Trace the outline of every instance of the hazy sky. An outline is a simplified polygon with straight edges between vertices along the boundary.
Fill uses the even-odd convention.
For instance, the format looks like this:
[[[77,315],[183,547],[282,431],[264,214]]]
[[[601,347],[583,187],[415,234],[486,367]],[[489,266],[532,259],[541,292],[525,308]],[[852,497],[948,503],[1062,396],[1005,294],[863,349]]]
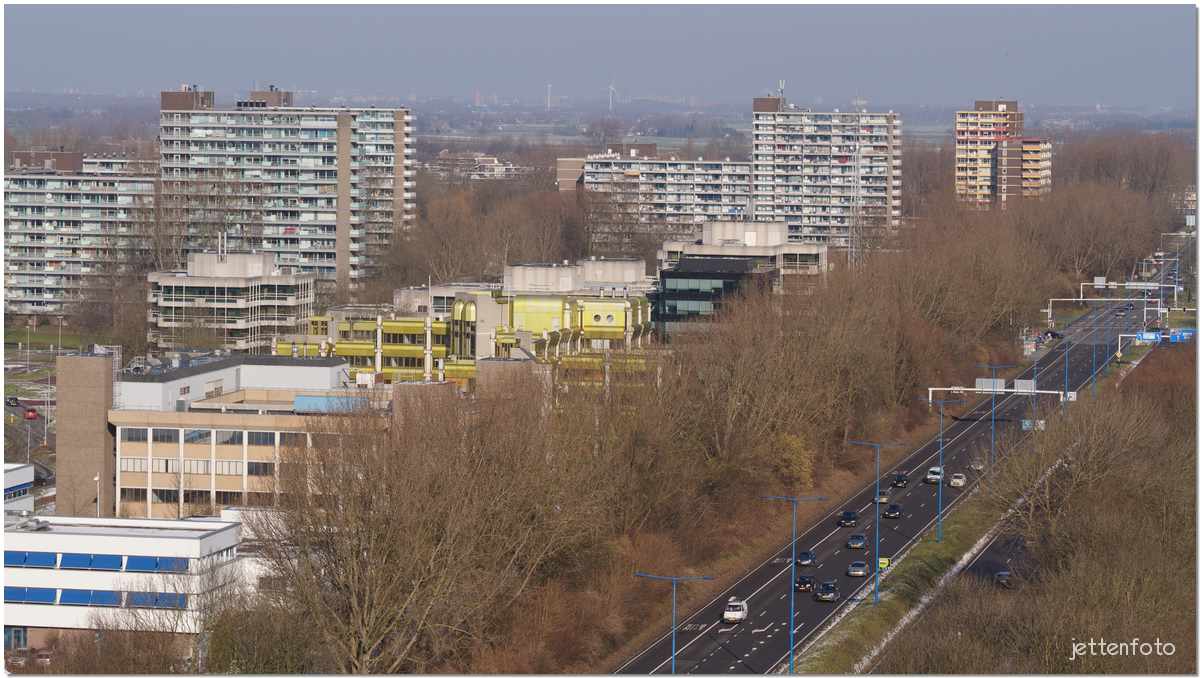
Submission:
[[[1016,98],[1028,103],[1193,106],[1196,86],[1196,10],[1189,6],[670,6],[514,7],[492,6],[9,6],[5,6],[5,89],[51,91],[73,88],[88,92],[153,92],[189,81],[217,90],[219,99],[230,99],[256,82],[333,94],[469,95],[475,91],[537,99],[552,82],[555,94],[601,99],[610,82],[631,95],[693,95],[707,101],[742,101],[787,79],[787,95],[795,101],[845,101],[857,94],[872,102],[898,104],[961,104],[977,98]]]

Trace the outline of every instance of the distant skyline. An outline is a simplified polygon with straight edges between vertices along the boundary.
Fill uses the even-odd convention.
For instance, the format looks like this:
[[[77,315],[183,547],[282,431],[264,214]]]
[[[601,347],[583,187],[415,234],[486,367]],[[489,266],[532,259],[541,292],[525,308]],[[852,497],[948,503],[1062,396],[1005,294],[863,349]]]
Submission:
[[[977,98],[1013,98],[1032,104],[1194,108],[1196,95],[1196,8],[1185,5],[1129,6],[652,6],[251,6],[10,6],[5,7],[5,90],[113,93],[173,89],[187,81],[215,90],[226,101],[258,84],[319,91],[321,96],[470,96],[474,91],[536,101],[551,83],[555,95],[602,100],[611,81],[623,96],[694,96],[709,103],[735,103],[772,90],[784,78],[789,100],[835,106],[856,97],[891,105],[965,105]]]

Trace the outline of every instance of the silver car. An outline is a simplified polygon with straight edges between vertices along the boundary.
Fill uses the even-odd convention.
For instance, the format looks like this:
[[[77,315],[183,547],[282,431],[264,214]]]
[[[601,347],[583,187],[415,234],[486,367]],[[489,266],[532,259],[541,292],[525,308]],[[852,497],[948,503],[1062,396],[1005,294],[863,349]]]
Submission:
[[[848,568],[846,574],[851,577],[864,577],[868,576],[868,571],[867,564],[863,561],[853,561]]]

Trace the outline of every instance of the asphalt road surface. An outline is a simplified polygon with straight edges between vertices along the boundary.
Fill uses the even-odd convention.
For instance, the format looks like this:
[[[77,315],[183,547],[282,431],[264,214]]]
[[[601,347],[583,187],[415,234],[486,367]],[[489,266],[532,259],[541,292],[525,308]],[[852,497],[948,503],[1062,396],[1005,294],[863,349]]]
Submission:
[[[789,649],[788,627],[791,541],[699,610],[678,622],[676,665],[679,673],[768,673],[786,666]],[[836,580],[842,597],[837,603],[816,602],[810,593],[797,592],[795,617],[797,650],[854,596],[870,596],[872,579],[845,575],[851,561],[862,560],[874,568],[874,481],[849,498],[831,507],[829,513],[797,538],[796,551],[812,550],[817,556],[814,566],[797,567],[797,574],[812,575],[817,581]],[[1137,332],[1142,322],[1141,302],[1133,310],[1123,311],[1124,304],[1104,303],[1077,319],[1036,364],[1038,388],[1048,390],[1080,390],[1079,398],[1088,397],[1081,387],[1091,378],[1093,362],[1098,368],[1112,360],[1119,334]],[[881,470],[880,489],[886,488],[897,471],[907,472],[911,478],[908,487],[890,489],[890,503],[904,507],[899,519],[880,518],[879,556],[895,558],[933,526],[938,510],[938,485],[922,483],[928,467],[939,465],[937,436],[891,467]],[[971,460],[988,459],[990,453],[992,400],[988,395],[955,420],[947,415],[944,454],[945,479],[956,473],[965,473],[968,482],[960,488],[941,486],[943,513],[974,485],[981,473],[970,470]],[[622,665],[616,673],[639,674],[671,672],[671,636],[670,631]],[[1030,395],[998,395],[995,400],[996,436],[1021,429],[1020,421],[1033,406]],[[748,602],[750,610],[746,622],[730,625],[722,623],[722,611],[731,595]],[[860,518],[857,527],[839,528],[835,520],[843,510],[858,511]],[[865,534],[867,549],[847,549],[847,537],[852,534]],[[1037,408],[1060,407],[1056,396],[1045,396],[1036,403]],[[1033,379],[1035,367],[1029,367],[1016,378]],[[861,448],[865,458],[872,456],[871,448]],[[666,586],[661,595],[671,595]]]

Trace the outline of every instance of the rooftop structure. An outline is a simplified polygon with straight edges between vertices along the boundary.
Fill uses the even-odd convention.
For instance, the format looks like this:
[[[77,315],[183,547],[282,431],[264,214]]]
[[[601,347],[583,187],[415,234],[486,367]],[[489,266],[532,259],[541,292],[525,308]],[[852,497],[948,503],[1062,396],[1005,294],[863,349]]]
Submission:
[[[315,274],[284,273],[278,269],[273,254],[233,253],[194,253],[188,255],[186,271],[157,272],[149,275],[149,300],[152,305],[147,318],[150,325],[147,337],[151,344],[161,349],[181,348],[190,345],[197,332],[203,333],[227,349],[269,354],[275,336],[297,332],[312,312],[315,298]]]

